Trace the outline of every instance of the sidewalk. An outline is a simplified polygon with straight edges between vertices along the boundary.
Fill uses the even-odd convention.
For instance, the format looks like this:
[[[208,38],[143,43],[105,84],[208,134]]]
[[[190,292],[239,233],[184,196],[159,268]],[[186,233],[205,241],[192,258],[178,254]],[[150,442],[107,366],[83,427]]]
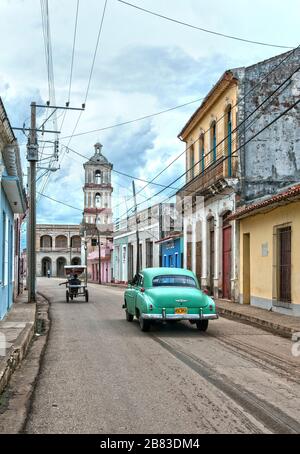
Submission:
[[[248,305],[244,305],[225,300],[216,300],[216,304],[218,312],[220,315],[256,326],[281,336],[291,338],[294,333],[299,333],[299,339],[300,337],[300,317],[296,317],[265,310]]]
[[[11,309],[4,319],[0,321],[0,395],[8,383],[12,374],[26,354],[29,346],[34,334],[35,329],[36,311],[36,304],[33,303],[27,304],[27,292],[24,292],[13,305]]]

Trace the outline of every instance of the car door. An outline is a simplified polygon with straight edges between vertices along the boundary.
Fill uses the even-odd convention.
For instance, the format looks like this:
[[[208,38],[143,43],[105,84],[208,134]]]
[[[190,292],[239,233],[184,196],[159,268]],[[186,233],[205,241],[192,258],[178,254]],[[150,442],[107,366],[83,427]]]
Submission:
[[[137,288],[138,280],[138,276],[134,276],[133,280],[132,280],[127,289],[125,293],[125,297],[127,306],[128,312],[133,315],[135,314],[135,304]]]
[[[144,300],[143,295],[143,294],[141,291],[144,285],[144,277],[142,273],[140,274],[139,274],[137,283],[136,287],[135,300],[135,308],[137,307],[140,313],[141,312],[142,312],[143,301]]]

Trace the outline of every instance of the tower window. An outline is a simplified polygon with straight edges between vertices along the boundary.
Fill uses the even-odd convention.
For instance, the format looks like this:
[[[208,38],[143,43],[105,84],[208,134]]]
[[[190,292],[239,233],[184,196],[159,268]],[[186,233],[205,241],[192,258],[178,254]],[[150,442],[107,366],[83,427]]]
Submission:
[[[97,184],[101,184],[102,180],[101,170],[100,172],[100,170],[96,170],[95,173],[95,183]]]
[[[96,193],[95,198],[95,207],[97,208],[101,208],[101,197],[100,193]]]

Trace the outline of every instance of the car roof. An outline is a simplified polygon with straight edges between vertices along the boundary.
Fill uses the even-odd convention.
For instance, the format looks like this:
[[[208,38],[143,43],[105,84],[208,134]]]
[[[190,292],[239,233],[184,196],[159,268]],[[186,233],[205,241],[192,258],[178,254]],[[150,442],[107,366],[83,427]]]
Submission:
[[[158,267],[157,267],[155,268],[145,268],[141,270],[141,272],[144,276],[146,283],[145,281],[146,286],[152,286],[152,279],[157,276],[168,275],[180,275],[193,277],[195,280],[195,276],[193,272],[189,270],[181,268]]]

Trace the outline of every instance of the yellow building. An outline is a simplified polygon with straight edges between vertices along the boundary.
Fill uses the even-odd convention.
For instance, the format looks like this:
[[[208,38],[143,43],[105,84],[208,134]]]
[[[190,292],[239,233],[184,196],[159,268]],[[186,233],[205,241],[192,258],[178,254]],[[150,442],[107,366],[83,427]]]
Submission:
[[[240,230],[240,302],[290,315],[300,315],[300,183],[280,192],[276,195],[241,208],[232,215],[230,219],[239,220]]]
[[[184,218],[184,267],[191,269],[195,272],[203,288],[208,290],[210,294],[227,299],[238,299],[237,285],[236,238],[235,223],[227,223],[227,217],[235,210],[236,202],[236,193],[238,157],[236,151],[238,147],[236,130],[238,115],[237,105],[238,91],[238,79],[233,71],[226,71],[208,94],[202,103],[188,121],[181,131],[178,137],[186,143],[186,183],[177,194],[178,199],[185,201]],[[190,217],[186,207],[190,204],[186,201],[192,198],[193,214]]]

